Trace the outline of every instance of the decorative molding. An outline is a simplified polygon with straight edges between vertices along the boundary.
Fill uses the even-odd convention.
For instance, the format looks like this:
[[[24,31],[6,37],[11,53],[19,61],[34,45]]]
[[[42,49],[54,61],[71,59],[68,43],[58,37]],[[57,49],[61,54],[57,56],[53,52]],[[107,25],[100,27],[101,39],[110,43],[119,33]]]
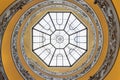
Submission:
[[[111,0],[95,0],[95,2],[94,3],[99,5],[99,6],[103,12],[106,18],[108,24],[109,32],[109,46],[106,58],[103,64],[96,74],[95,74],[92,76],[90,76],[89,80],[103,80],[106,75],[108,74],[112,67],[117,56],[119,45],[120,38],[119,36],[120,32],[119,30],[120,27],[116,12],[115,11]],[[102,35],[101,31],[102,31],[101,27],[98,25],[100,25],[99,21],[96,16],[94,12],[89,6],[88,4],[83,1],[85,0],[74,0],[77,2],[85,8],[93,17],[98,27],[99,33],[99,38],[100,38],[99,42],[99,46],[98,51],[94,60],[89,66],[87,66],[83,72],[75,76],[70,77],[65,79],[58,79],[51,77],[43,75],[45,74],[40,73],[38,74],[48,80],[67,80],[72,79],[72,80],[77,78],[81,76],[87,72],[88,72],[91,67],[95,64],[100,54],[102,46]],[[17,0],[1,15],[0,20],[0,47],[1,47],[3,35],[4,35],[4,32],[9,22],[14,15],[17,11],[22,9],[24,5],[25,5],[32,0]],[[13,48],[12,50],[15,63],[17,68],[23,77],[24,79],[29,80],[34,80],[31,75],[30,75],[28,71],[25,70],[21,63],[17,54],[16,44],[13,42]],[[25,11],[27,12],[25,13],[23,18],[22,16],[20,20],[19,20],[17,25],[16,28],[19,28],[22,23],[20,22],[22,21],[36,8],[32,8],[29,12]],[[2,74],[5,80],[8,80],[3,68],[1,57],[1,55],[0,56],[0,71]],[[27,62],[33,70],[38,73],[34,68],[32,63],[31,65],[31,63],[32,61],[26,57],[25,56],[25,60],[27,60]],[[51,1],[46,1],[45,3],[46,5],[51,4],[53,4],[57,2]],[[63,6],[66,2],[66,6],[67,5],[70,5],[70,6],[71,7],[75,6],[73,4],[71,5],[69,4],[71,3],[67,3],[67,1],[63,1]],[[13,39],[15,42],[17,38],[14,38],[18,35],[13,35],[12,39]],[[18,30],[14,30],[14,33],[12,34],[17,34],[18,32]],[[44,4],[43,5],[39,4],[38,7],[42,7]],[[61,4],[61,0],[60,3],[58,3],[56,4]],[[75,9],[78,9],[76,6]],[[75,69],[78,70],[80,69]],[[0,53],[1,54],[1,51]]]
[[[119,46],[120,48],[119,44],[120,46],[119,40],[120,42],[120,35],[119,37],[120,31],[120,26],[118,17],[115,11],[115,9],[113,5],[111,0],[95,0],[95,3],[99,5],[99,6],[103,12],[106,18],[109,30],[109,45],[107,55],[104,61],[102,66],[101,67],[94,75],[89,78],[89,80],[103,80],[105,77],[109,72],[112,68],[115,62],[118,52]]]
[[[16,1],[9,7],[8,6],[8,10],[7,8],[6,11],[1,15],[0,20],[0,71],[4,78],[4,80],[8,80],[8,79],[5,72],[4,71],[4,70],[2,63],[2,59],[1,61],[2,57],[1,54],[4,54],[2,53],[1,52],[1,48],[2,40],[4,33],[5,30],[8,24],[12,17],[13,15],[14,17],[14,15],[18,10],[23,9],[21,8],[32,0],[18,0]],[[28,74],[27,71],[26,72],[24,69],[21,71],[25,71],[23,73],[24,73],[24,75]],[[28,80],[32,80],[27,78],[26,78]]]

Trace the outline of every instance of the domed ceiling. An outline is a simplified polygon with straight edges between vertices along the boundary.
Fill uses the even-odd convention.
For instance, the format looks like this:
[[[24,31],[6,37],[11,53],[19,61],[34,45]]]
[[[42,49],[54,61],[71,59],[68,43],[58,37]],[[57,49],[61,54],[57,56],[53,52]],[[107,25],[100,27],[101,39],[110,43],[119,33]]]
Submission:
[[[55,0],[17,0],[12,3],[0,16],[0,39],[1,63],[1,75],[2,73],[1,79],[5,80],[10,79],[29,80],[77,80],[103,80],[111,70],[115,62],[116,58],[118,54],[120,37],[119,38],[120,33],[120,29],[119,20],[113,4],[111,0]]]

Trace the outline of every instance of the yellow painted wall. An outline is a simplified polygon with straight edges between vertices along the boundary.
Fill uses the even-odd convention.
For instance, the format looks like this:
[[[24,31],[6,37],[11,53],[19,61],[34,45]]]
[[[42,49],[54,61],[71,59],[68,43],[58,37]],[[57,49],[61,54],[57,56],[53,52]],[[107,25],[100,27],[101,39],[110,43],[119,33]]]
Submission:
[[[120,50],[119,48],[119,53],[117,58],[115,64],[110,72],[106,77],[105,80],[120,80]],[[0,0],[0,14],[13,2],[15,1],[13,0]],[[116,10],[119,15],[118,14],[119,17],[119,21],[120,19],[120,0],[112,0],[116,9]]]
[[[16,0],[0,0],[0,14],[13,2]]]

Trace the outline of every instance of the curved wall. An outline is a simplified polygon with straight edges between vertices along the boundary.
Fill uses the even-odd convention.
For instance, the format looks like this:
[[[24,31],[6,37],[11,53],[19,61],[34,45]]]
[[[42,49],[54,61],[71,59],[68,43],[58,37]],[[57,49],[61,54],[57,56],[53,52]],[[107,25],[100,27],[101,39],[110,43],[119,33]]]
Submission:
[[[119,48],[119,53],[115,63],[112,69],[109,74],[105,77],[105,80],[119,80],[120,78],[120,76],[116,74],[120,74],[120,67],[119,69],[120,65],[120,50]],[[13,0],[8,0],[10,1],[6,0],[0,0],[0,6],[1,4],[0,10],[0,14],[13,2],[15,1]],[[119,15],[119,20],[120,18],[120,7],[119,9],[120,1],[118,0],[113,0],[114,5],[118,14],[119,14],[118,17]],[[22,78],[18,72],[17,74],[17,70],[15,71],[14,72],[15,72],[16,76],[15,74],[14,79],[12,75],[7,77],[11,80],[21,79],[22,80]],[[8,68],[9,71],[7,72],[10,72],[10,73],[6,73],[8,74],[9,74],[9,75],[13,73],[13,72],[11,72],[10,71]],[[12,63],[8,64],[9,65],[12,65],[10,64]],[[14,70],[15,70],[15,68],[13,69]],[[8,33],[7,35],[9,35]],[[12,68],[12,66],[10,67]],[[91,0],[91,1],[92,1],[93,0]],[[9,57],[8,56],[8,58],[9,58]],[[13,63],[13,65],[14,65],[14,64]],[[10,66],[8,66],[8,67],[9,67]],[[18,76],[17,77],[17,75],[18,75]],[[36,77],[37,77],[37,76],[36,75]]]

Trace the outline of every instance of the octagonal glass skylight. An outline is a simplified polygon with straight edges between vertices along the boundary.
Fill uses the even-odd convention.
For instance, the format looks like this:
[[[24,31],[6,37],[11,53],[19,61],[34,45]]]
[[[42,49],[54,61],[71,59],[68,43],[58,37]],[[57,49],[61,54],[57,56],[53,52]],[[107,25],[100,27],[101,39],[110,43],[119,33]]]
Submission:
[[[87,43],[87,28],[75,15],[70,12],[48,12],[48,13],[44,15],[40,21],[32,28],[32,50],[47,66],[54,67],[69,67],[76,63],[86,52],[87,50],[88,41]]]

